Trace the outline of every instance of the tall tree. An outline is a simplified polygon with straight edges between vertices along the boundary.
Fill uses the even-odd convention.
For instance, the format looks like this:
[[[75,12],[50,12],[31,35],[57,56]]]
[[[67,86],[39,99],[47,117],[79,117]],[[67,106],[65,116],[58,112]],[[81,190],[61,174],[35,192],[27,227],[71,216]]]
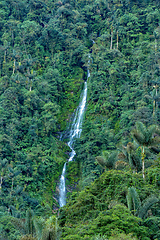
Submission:
[[[127,202],[129,210],[132,211],[133,211],[134,215],[135,215],[143,219],[147,216],[148,210],[150,210],[153,205],[158,202],[159,202],[159,200],[155,195],[147,197],[142,203],[137,192],[135,188],[133,187],[129,187],[131,188],[128,188],[127,198]]]
[[[132,132],[132,135],[135,140],[140,146],[141,150],[142,166],[142,172],[144,180],[145,178],[145,161],[144,163],[145,155],[145,147],[153,147],[158,146],[156,145],[160,143],[160,139],[158,135],[156,135],[157,127],[158,126],[152,125],[147,128],[142,122],[137,122],[136,125],[136,130],[135,128]]]

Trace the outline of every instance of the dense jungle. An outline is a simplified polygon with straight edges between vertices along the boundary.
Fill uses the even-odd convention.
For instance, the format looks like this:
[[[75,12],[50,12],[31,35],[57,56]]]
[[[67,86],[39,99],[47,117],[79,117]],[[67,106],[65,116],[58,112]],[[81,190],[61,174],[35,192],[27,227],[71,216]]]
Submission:
[[[0,240],[133,240],[160,240],[160,235],[160,4],[159,0],[54,0],[0,0]],[[75,111],[79,104],[86,79],[88,87],[87,100],[81,135],[74,143],[76,154],[72,162],[68,162],[70,150],[67,144],[69,131]],[[66,179],[67,199],[67,204],[59,208],[59,184],[63,166],[67,162]],[[90,76],[87,80],[87,68],[90,72]]]

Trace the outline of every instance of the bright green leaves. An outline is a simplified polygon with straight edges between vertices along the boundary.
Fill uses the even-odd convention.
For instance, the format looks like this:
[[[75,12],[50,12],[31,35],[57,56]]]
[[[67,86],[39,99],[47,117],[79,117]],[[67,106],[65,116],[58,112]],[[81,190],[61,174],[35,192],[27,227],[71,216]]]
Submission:
[[[158,205],[158,198],[153,196],[158,193],[158,187],[153,188],[143,181],[140,174],[132,174],[128,172],[113,170],[115,171],[107,171],[100,176],[96,181],[79,193],[73,195],[68,203],[60,212],[60,224],[63,228],[62,237],[67,240],[79,236],[79,239],[91,239],[91,236],[96,235],[104,236],[108,238],[111,236],[115,235],[119,236],[120,233],[127,234],[132,233],[135,238],[149,239],[150,235],[148,228],[149,221],[148,219],[148,224],[143,225],[143,220],[146,216],[150,217],[148,210],[151,209],[155,214],[156,202]],[[152,188],[152,197],[147,198],[148,194]],[[127,208],[127,202],[130,209],[132,213]]]
[[[56,128],[57,119],[56,117],[59,112],[59,106],[55,103],[50,102],[48,103],[47,103],[43,106],[42,117],[44,124],[46,133],[49,134],[51,132],[55,132]]]

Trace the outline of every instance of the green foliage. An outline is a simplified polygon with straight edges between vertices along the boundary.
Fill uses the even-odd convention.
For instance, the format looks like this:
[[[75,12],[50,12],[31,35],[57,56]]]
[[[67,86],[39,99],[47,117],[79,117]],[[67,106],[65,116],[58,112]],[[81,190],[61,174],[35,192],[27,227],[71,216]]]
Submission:
[[[147,214],[149,209],[156,203],[160,200],[155,196],[150,196],[152,197],[149,197],[143,201],[141,206],[140,207],[138,211],[138,217],[142,218],[142,219],[146,217]]]
[[[115,236],[109,238],[109,240],[117,240],[115,239],[124,240],[134,240],[138,239],[131,234],[128,234],[128,235],[121,233],[123,234],[115,234]]]
[[[17,228],[21,233],[21,234],[25,235],[29,235],[34,236],[35,229],[34,228],[33,220],[34,214],[32,210],[30,209],[29,208],[26,212],[26,216],[24,222],[22,219],[18,218],[12,218],[12,223],[14,224],[15,228]]]
[[[63,234],[63,239],[70,239],[66,236],[69,234],[73,239],[74,234],[76,237],[78,232],[79,239],[85,238],[83,239],[89,239],[94,233],[94,235],[99,233],[102,235],[106,234],[105,235],[106,237],[110,237],[114,231],[120,233],[128,234],[131,233],[140,238],[140,237],[147,240],[148,238],[147,228],[146,228],[142,226],[140,228],[139,223],[140,219],[135,217],[129,213],[129,212],[126,207],[125,207],[121,205],[116,205],[116,206],[109,210],[100,212],[97,217],[93,220],[92,218],[92,221],[84,222],[84,224],[80,223],[76,225],[70,224],[70,228],[69,226],[64,227],[64,231],[67,233]]]
[[[159,202],[159,200],[155,195],[147,197],[141,204],[141,202],[139,196],[137,193],[136,189],[133,187],[132,187],[128,189],[127,200],[128,207],[130,211],[133,211],[134,215],[135,215],[143,219],[148,215],[148,211],[152,208],[152,206],[156,204],[155,203]]]
[[[21,238],[19,239],[31,239],[46,240],[50,239],[52,240],[56,240],[58,239],[60,235],[60,231],[56,216],[51,215],[48,219],[45,219],[41,217],[38,218],[35,214],[31,209],[29,209],[26,211],[26,215],[25,219],[16,218],[12,218],[11,221],[15,227],[17,229],[18,229],[21,234]]]
[[[145,150],[144,147],[153,148],[151,147],[159,148],[160,139],[159,136],[155,136],[155,135],[157,131],[157,126],[153,125],[152,125],[147,128],[145,126],[142,122],[136,122],[136,129],[134,129],[132,133],[133,137],[138,144],[139,144],[141,148],[142,164],[142,170],[143,178],[145,178],[144,165],[145,154]]]
[[[16,229],[15,228],[12,222],[11,221],[12,217],[7,214],[2,213],[4,214],[2,215],[0,215],[0,235],[1,239],[8,239],[15,240],[20,238],[20,232]]]
[[[113,152],[113,153],[109,155],[110,154],[106,151],[103,151],[102,154],[102,158],[101,156],[97,156],[96,159],[96,160],[98,163],[102,168],[106,168],[111,169],[115,167],[115,163],[117,159],[117,152]]]
[[[158,194],[158,187],[154,188],[142,179],[140,174],[134,174],[127,172],[113,170],[111,171],[106,171],[96,180],[91,185],[80,192],[71,196],[70,200],[64,208],[60,210],[60,215],[59,220],[60,224],[63,228],[62,237],[66,239],[77,237],[77,233],[79,235],[79,239],[83,238],[88,239],[92,235],[99,235],[97,234],[106,235],[107,233],[107,237],[111,236],[113,230],[119,232],[116,234],[125,233],[127,234],[132,233],[138,237],[142,234],[144,238],[148,239],[150,236],[147,229],[139,226],[140,221],[143,227],[143,220],[131,214],[131,212],[126,208],[127,202],[130,203],[130,210],[133,210],[133,213],[143,218],[148,214],[148,210],[153,209],[153,201],[154,205],[158,200],[157,198],[154,198],[155,202],[148,198],[148,193]],[[151,204],[145,204],[145,202],[149,203]],[[141,216],[142,211],[144,215]],[[134,224],[130,222],[133,220]],[[135,187],[137,190],[136,192]]]
[[[132,187],[128,189],[127,200],[128,207],[131,212],[132,210],[134,214],[134,216],[136,212],[139,208],[141,204],[140,200],[135,188],[133,187]]]
[[[69,128],[74,111],[78,105],[83,84],[87,74],[87,66],[91,74],[88,80],[88,91],[86,111],[81,138],[76,141],[74,148],[76,152],[75,162],[69,163],[66,177],[68,195],[70,196],[73,189],[84,190],[76,197],[71,196],[75,212],[69,208],[68,212],[75,216],[78,221],[89,221],[98,218],[101,212],[119,202],[126,205],[126,193],[134,195],[134,186],[142,202],[149,195],[155,194],[160,185],[159,172],[159,164],[157,158],[159,151],[159,131],[156,126],[160,125],[159,97],[160,59],[159,55],[160,45],[160,29],[159,25],[160,17],[160,6],[159,1],[137,1],[118,0],[110,1],[74,1],[66,2],[47,0],[14,1],[2,0],[0,4],[0,173],[0,203],[2,207],[0,213],[5,223],[1,222],[0,229],[2,237],[7,240],[18,239],[20,235],[18,231],[14,230],[10,220],[6,223],[10,216],[23,219],[28,208],[34,209],[46,218],[41,206],[50,206],[54,211],[58,211],[58,186],[62,168],[68,157],[69,148],[66,146],[67,134],[61,132]],[[82,228],[82,234],[78,236],[78,231],[72,236],[72,227],[66,239],[88,239],[99,233],[81,223],[77,222]],[[158,203],[151,207],[149,202],[141,205],[147,210],[149,206],[156,216],[160,208]],[[142,183],[139,173],[145,158],[145,175],[146,183]],[[116,226],[113,235],[126,238],[127,231],[116,232]],[[90,184],[94,188],[94,192],[89,192],[85,200],[83,195]],[[151,238],[159,238],[158,231],[155,236],[153,227]],[[105,167],[108,172],[105,176],[101,175]],[[133,137],[138,142],[139,146],[134,142],[132,146]],[[126,220],[130,213],[124,211]],[[134,210],[133,200],[129,207]],[[63,141],[59,141],[62,134],[64,136]],[[151,229],[151,225],[146,223],[147,227]],[[101,166],[97,164],[96,156]],[[115,220],[114,227],[119,222]],[[106,215],[101,215],[106,220]],[[110,171],[113,167],[116,171]],[[25,238],[31,238],[30,234]],[[146,217],[141,213],[142,218]],[[46,213],[50,215],[50,210]],[[96,226],[96,220],[93,225]]]
[[[36,240],[36,238],[31,235],[26,235],[24,236],[23,236],[19,239],[22,240]]]
[[[151,233],[151,238],[158,239],[160,238],[160,219],[159,217],[151,216],[152,217],[148,218],[144,221],[144,225],[148,227],[150,229]]]
[[[57,219],[55,216],[50,217],[47,221],[46,220],[45,226],[42,233],[42,238],[40,239],[45,240],[55,240],[59,239],[60,233],[58,224]]]

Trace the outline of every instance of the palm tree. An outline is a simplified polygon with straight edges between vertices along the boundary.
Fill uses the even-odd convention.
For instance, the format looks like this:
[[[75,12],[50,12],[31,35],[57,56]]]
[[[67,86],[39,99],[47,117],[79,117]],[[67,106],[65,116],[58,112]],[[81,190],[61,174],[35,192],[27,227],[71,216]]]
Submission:
[[[147,216],[148,210],[150,210],[153,205],[158,202],[159,202],[159,200],[155,195],[147,197],[142,203],[137,192],[135,188],[133,187],[130,188],[128,188],[127,198],[127,202],[129,210],[134,212],[134,216],[135,215],[140,218],[143,219]]]
[[[98,164],[104,169],[109,168],[109,169],[113,169],[115,166],[115,164],[117,160],[117,152],[114,152],[110,154],[108,151],[103,151],[102,154],[102,156],[98,156],[95,158]]]
[[[39,218],[35,216],[35,214],[32,209],[28,209],[26,212],[26,216],[25,219],[16,218],[12,218],[12,222],[15,227],[20,231],[21,235],[22,235],[21,240],[58,240],[60,235],[59,225],[58,225],[57,221],[57,217],[53,216],[53,215],[46,220],[44,218],[40,217]]]
[[[5,173],[5,168],[8,162],[7,159],[2,159],[4,160],[0,160],[0,168],[1,172],[0,181],[0,190],[1,192],[2,185],[4,178],[4,173],[5,175],[4,171]]]
[[[157,103],[160,99],[160,94],[157,93],[157,91],[158,85],[156,84],[152,87],[156,88],[149,94],[151,95],[145,95],[144,97],[148,99],[152,99],[153,103],[153,118],[155,115],[155,113],[158,107],[158,103]]]
[[[134,215],[136,215],[136,213],[139,208],[141,204],[141,203],[138,193],[137,193],[135,188],[133,187],[129,188],[128,187],[128,192],[126,198],[127,198],[127,202],[128,208],[129,210],[134,212]]]
[[[23,236],[25,235],[35,237],[36,233],[35,235],[34,219],[34,212],[30,209],[29,208],[26,212],[26,216],[25,219],[16,218],[12,218],[12,222],[14,226],[18,229]]]
[[[35,231],[37,239],[38,240],[58,240],[60,235],[59,225],[58,224],[57,217],[52,215],[53,216],[49,217],[46,221],[45,219],[40,217],[41,218],[34,218],[34,223]]]
[[[45,226],[42,232],[42,236],[41,240],[58,240],[60,235],[59,227],[58,225],[57,218],[55,216],[51,216],[45,223]]]
[[[135,171],[136,169],[136,173],[137,172],[141,170],[141,159],[137,153],[136,151],[137,149],[137,145],[133,143],[130,142],[126,145],[128,146],[123,146],[123,149],[121,149],[119,154],[118,155],[118,159],[125,161],[127,163],[129,163],[130,167]]]
[[[159,136],[156,135],[157,130],[157,126],[153,125],[152,125],[147,128],[146,127],[142,122],[137,122],[136,125],[136,130],[135,128],[132,132],[132,135],[135,141],[140,145],[141,150],[142,168],[142,172],[144,180],[145,178],[145,172],[144,168],[145,168],[144,164],[145,154],[145,147],[151,148],[156,146],[160,143],[160,139]]]

